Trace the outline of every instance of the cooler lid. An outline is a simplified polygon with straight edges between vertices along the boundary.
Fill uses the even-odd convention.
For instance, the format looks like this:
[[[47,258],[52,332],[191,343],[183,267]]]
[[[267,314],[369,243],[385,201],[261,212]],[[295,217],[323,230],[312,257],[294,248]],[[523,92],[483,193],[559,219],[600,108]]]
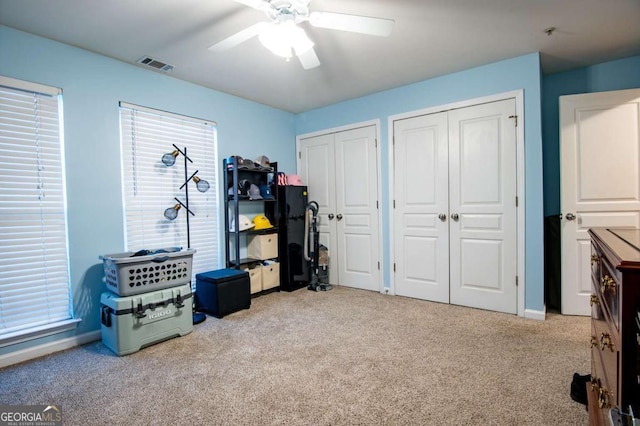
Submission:
[[[191,297],[191,287],[189,283],[184,285],[128,296],[120,296],[111,292],[104,292],[101,296],[101,304],[110,308],[117,312],[135,308],[139,305],[145,306],[152,305],[163,305],[169,303],[173,303],[179,295],[183,299],[187,299]]]
[[[196,280],[201,280],[207,282],[216,283],[220,283],[244,277],[249,277],[248,272],[242,270],[228,268],[200,273],[196,275]]]

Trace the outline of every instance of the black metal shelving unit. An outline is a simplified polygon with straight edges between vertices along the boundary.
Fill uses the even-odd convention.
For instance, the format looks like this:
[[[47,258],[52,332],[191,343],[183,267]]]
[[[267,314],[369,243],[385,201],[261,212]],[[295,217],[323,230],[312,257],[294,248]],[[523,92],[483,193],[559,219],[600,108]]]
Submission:
[[[248,169],[239,169],[236,156],[223,160],[225,197],[224,196],[225,216],[225,251],[226,267],[239,269],[243,266],[248,266],[262,262],[262,259],[240,258],[240,248],[241,236],[273,234],[278,234],[277,226],[268,229],[239,231],[239,217],[241,213],[242,205],[249,204],[257,205],[262,204],[262,211],[272,224],[275,223],[272,213],[274,209],[269,206],[277,204],[276,178],[277,172],[277,162],[270,163],[272,170]],[[258,186],[263,185],[271,185],[273,200],[251,200],[247,197],[239,196],[239,182],[246,179]],[[231,217],[234,221],[234,230],[230,232]],[[230,194],[228,188],[233,188]],[[233,242],[233,251],[231,247]]]

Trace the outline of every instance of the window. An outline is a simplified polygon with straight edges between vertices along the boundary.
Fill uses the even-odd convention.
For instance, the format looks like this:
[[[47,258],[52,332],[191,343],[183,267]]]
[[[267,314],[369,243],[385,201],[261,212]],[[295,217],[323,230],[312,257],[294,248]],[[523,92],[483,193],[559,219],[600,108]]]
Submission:
[[[62,129],[61,90],[0,76],[0,347],[73,328],[79,320],[73,320],[69,281],[66,205]]]
[[[175,220],[169,220],[164,217],[165,210],[173,207],[179,202],[186,203],[185,188],[181,188],[185,180],[185,157],[179,153],[173,166],[166,166],[162,161],[163,156],[174,151],[174,145],[181,150],[185,149],[188,156],[194,163],[187,162],[189,177],[197,170],[197,177],[208,182],[211,188],[203,193],[198,191],[193,180],[188,183],[189,208],[194,214],[189,217],[190,247],[196,250],[192,265],[192,282],[195,283],[195,273],[217,269],[219,263],[218,244],[217,147],[215,123],[133,105],[120,103],[120,114],[123,172],[123,192],[126,227],[125,231],[126,251],[174,247],[188,248],[187,234],[186,209],[181,207]]]

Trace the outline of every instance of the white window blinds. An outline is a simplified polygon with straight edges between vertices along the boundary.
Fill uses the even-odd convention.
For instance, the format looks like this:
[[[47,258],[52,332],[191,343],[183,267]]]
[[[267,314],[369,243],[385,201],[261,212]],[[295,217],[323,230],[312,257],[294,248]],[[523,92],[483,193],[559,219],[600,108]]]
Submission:
[[[180,246],[188,248],[186,218],[187,212],[184,207],[179,210],[175,220],[168,220],[163,215],[165,210],[178,204],[175,198],[186,205],[185,179],[185,157],[179,153],[173,166],[167,166],[161,161],[164,154],[173,152],[176,146],[187,153],[192,162],[187,161],[188,177],[197,171],[197,177],[208,182],[210,186],[209,190],[203,193],[197,190],[194,180],[188,182],[189,209],[195,214],[189,216],[190,247],[196,250],[192,266],[192,278],[195,285],[195,274],[218,268],[219,259],[218,244],[217,147],[215,123],[133,105],[121,103],[120,110],[123,174],[123,191],[126,227],[125,231],[126,251],[133,251]]]
[[[61,127],[61,93],[57,89],[0,76],[0,342],[16,341],[16,336],[35,335],[44,330],[58,327],[72,318],[69,279],[63,145]]]

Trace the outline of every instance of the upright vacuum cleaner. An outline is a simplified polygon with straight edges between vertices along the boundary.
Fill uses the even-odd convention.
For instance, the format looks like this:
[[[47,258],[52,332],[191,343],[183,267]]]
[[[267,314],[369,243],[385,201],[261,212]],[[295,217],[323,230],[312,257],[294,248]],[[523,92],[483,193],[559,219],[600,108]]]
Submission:
[[[311,200],[305,208],[305,230],[304,253],[304,257],[306,261],[310,262],[310,266],[309,270],[310,276],[310,280],[307,289],[314,291],[327,291],[333,289],[330,284],[319,282],[318,278],[319,272],[319,241],[318,218],[318,211],[319,207],[317,202]]]

